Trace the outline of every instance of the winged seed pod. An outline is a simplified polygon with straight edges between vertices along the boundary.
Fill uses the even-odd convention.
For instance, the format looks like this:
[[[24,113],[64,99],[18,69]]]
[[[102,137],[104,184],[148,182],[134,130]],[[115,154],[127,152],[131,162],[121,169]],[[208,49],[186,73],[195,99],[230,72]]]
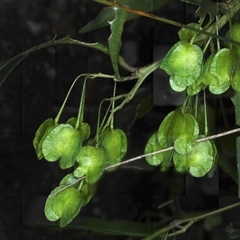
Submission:
[[[175,150],[179,153],[181,154],[185,154],[191,152],[193,149],[194,144],[195,144],[199,134],[199,127],[197,122],[195,118],[189,113],[185,113],[181,110],[183,109],[178,109],[174,111],[173,111],[166,116],[160,125],[158,131],[158,141],[162,146],[166,146],[168,147],[174,145]]]
[[[51,162],[57,161],[59,158],[59,164],[62,169],[66,169],[71,167],[75,164],[76,160],[76,158],[82,146],[82,132],[79,128],[78,130],[73,128],[72,125],[68,124],[60,124],[49,133],[44,140],[42,146],[42,150],[44,158],[48,161]]]
[[[86,182],[89,183],[93,183],[97,181],[101,176],[103,172],[106,165],[106,159],[107,155],[106,154],[106,150],[102,147],[98,147],[87,145],[82,148],[78,156],[77,157],[77,161],[79,165],[74,171],[74,176],[78,178],[83,176],[85,175]]]
[[[199,76],[201,72],[202,66],[203,53],[200,47],[196,45],[191,44],[186,41],[179,41],[172,47],[163,59],[160,68],[169,74],[171,78],[173,89],[177,91],[183,91],[187,87],[191,85],[196,81]]]
[[[124,132],[120,129],[115,129],[107,128],[104,132],[99,144],[106,149],[107,159],[106,166],[110,166],[118,163],[122,160],[127,151],[127,138]],[[117,168],[116,167],[114,168],[109,168],[109,172]]]

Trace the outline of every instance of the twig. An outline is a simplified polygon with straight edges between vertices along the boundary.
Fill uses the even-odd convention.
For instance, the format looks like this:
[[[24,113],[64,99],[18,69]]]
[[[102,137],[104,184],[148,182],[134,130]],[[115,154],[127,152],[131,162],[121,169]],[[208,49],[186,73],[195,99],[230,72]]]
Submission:
[[[240,202],[233,204],[213,211],[205,214],[200,215],[195,217],[177,220],[176,220],[173,222],[167,227],[161,229],[155,232],[149,236],[141,240],[152,240],[164,234],[177,227],[182,229],[180,229],[180,230],[168,235],[170,237],[175,236],[179,234],[183,233],[194,223],[200,220],[210,216],[213,215],[229,210],[236,207],[240,206]],[[184,223],[188,223],[184,226],[182,226],[180,225]]]
[[[105,170],[110,168],[118,166],[139,160],[146,157],[158,154],[159,153],[160,153],[172,150],[174,149],[174,146],[170,146],[170,147],[156,151],[151,153],[140,155],[138,156],[127,160],[110,166],[106,168],[105,169]],[[235,133],[240,132],[240,128],[235,129],[231,130],[221,133],[206,137],[198,139],[196,142],[201,142],[218,138]]]
[[[217,23],[212,24],[207,30],[203,30],[192,27],[175,21],[157,16],[153,14],[138,10],[130,8],[130,7],[123,6],[106,0],[93,0],[96,2],[106,5],[122,9],[129,12],[137,14],[141,16],[147,17],[158,21],[173,25],[177,27],[184,28],[197,32],[201,34],[199,38],[197,36],[195,42],[198,41],[202,40],[207,37],[206,36],[215,38],[235,45],[240,46],[240,43],[231,39],[226,38],[212,33],[215,29],[215,24]],[[231,12],[224,15],[219,19],[219,29],[227,23],[229,19],[229,15],[231,18],[240,8],[240,3],[236,3],[234,7]]]

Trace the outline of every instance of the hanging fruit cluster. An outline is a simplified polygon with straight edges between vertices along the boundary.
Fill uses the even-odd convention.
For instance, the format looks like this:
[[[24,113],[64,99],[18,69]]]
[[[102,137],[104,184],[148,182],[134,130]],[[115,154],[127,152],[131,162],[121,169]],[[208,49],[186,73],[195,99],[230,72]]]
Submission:
[[[221,49],[218,44],[217,49],[206,57],[206,50],[210,42],[205,43],[203,50],[202,43],[198,45],[193,43],[197,33],[188,29],[180,29],[179,34],[180,41],[173,46],[161,62],[160,67],[170,75],[170,85],[175,92],[186,91],[187,97],[182,107],[168,114],[161,123],[158,130],[149,139],[145,148],[147,162],[154,166],[159,166],[163,172],[173,166],[179,172],[188,172],[195,177],[200,177],[213,172],[217,164],[217,152],[214,142],[210,140],[202,139],[207,136],[207,123],[205,93],[204,96],[204,125],[198,117],[197,102],[193,107],[190,99],[194,96],[198,101],[198,93],[207,88],[214,94],[222,94],[231,87],[236,91],[240,91],[240,48],[232,44]],[[94,194],[97,182],[105,170],[113,171],[122,160],[127,150],[127,139],[125,133],[120,129],[114,129],[113,111],[105,114],[101,124],[99,115],[96,136],[90,140],[91,131],[89,124],[83,121],[84,110],[86,77],[80,102],[78,116],[71,118],[64,123],[59,123],[59,119],[71,90],[75,83],[82,75],[80,75],[74,82],[69,91],[60,110],[55,119],[50,118],[44,121],[37,130],[33,143],[38,159],[44,159],[50,162],[58,161],[61,169],[67,169],[72,168],[72,173],[65,176],[47,198],[45,206],[45,214],[48,220],[55,221],[59,220],[60,226],[63,227],[70,223],[90,200]],[[159,66],[154,64],[138,70],[135,77],[139,74],[137,83],[126,99],[125,103],[131,99],[145,78]],[[240,42],[240,24],[234,24],[226,35],[229,39]],[[201,24],[192,23],[188,26],[201,30]],[[116,83],[115,81],[113,96],[115,98]],[[114,100],[110,105],[114,111]],[[171,147],[169,151],[159,151]],[[93,79],[94,74],[90,74]]]
[[[199,135],[199,126],[197,121],[194,116],[189,113],[185,113],[182,108],[180,108],[168,114],[164,119],[160,125],[158,131],[151,136],[145,148],[145,152],[146,154],[158,151],[169,147],[174,146],[174,150],[161,152],[154,155],[147,156],[146,159],[148,163],[154,166],[157,166],[161,164],[161,170],[164,171],[170,168],[174,164],[175,169],[180,172],[184,172],[188,171],[192,176],[197,177],[201,177],[208,173],[212,169],[213,169],[217,162],[217,153],[216,148],[213,142],[209,140],[200,142],[197,142]]]
[[[160,68],[170,75],[170,85],[173,90],[179,92],[186,90],[188,96],[186,99],[198,94],[201,90],[205,90],[208,86],[210,92],[214,94],[221,94],[227,91],[231,87],[236,91],[240,91],[240,47],[233,45],[220,49],[218,43],[218,49],[210,54],[204,63],[204,55],[209,43],[206,44],[203,51],[200,46],[193,44],[196,32],[186,29],[181,29],[179,32],[180,41],[175,44],[169,51],[163,59],[161,63]],[[166,116],[160,125],[158,131],[150,137],[145,148],[145,153],[149,154],[146,158],[147,162],[154,166],[161,165],[162,172],[172,166],[179,172],[184,172],[188,171],[193,177],[201,177],[214,170],[217,163],[217,151],[213,142],[209,140],[201,141],[200,139],[206,136],[207,132],[201,133],[199,130],[199,123],[196,116],[189,112],[187,105],[170,113]],[[233,24],[226,36],[235,41],[240,42],[240,24]],[[160,152],[154,155],[150,154],[151,153],[167,148],[173,146],[173,150]],[[189,26],[201,29],[200,24],[191,23]]]
[[[239,81],[240,73],[240,46],[231,45],[220,49],[220,47],[214,52],[212,52],[207,58],[205,62],[204,57],[204,51],[197,45],[193,44],[195,32],[187,29],[181,29],[179,32],[180,41],[175,44],[169,51],[164,58],[160,66],[160,68],[167,72],[170,76],[170,84],[173,90],[179,92],[186,90],[188,95],[194,95],[198,93],[202,90],[208,87],[210,92],[214,94],[221,94],[227,91],[231,85],[235,91],[240,91],[240,85]],[[232,25],[226,37],[238,42],[240,41],[240,24],[238,23]],[[189,26],[201,29],[200,25],[191,23]]]
[[[86,79],[85,79],[79,110],[78,117],[72,117],[64,123],[59,123],[59,119],[68,97],[72,88],[71,87],[63,104],[55,120],[51,118],[47,119],[41,124],[36,132],[33,143],[38,159],[44,159],[50,162],[58,161],[61,169],[66,169],[73,168],[73,172],[65,176],[60,183],[50,194],[47,199],[45,206],[45,214],[48,220],[53,221],[59,220],[60,227],[63,227],[70,223],[76,216],[82,207],[88,203],[92,197],[95,191],[97,182],[100,178],[106,168],[112,170],[116,168],[111,166],[121,162],[127,150],[127,139],[125,133],[120,129],[113,129],[113,117],[110,119],[109,124],[101,129],[98,127],[95,139],[89,139],[90,135],[90,128],[89,124],[83,121]],[[74,85],[79,76],[74,82],[72,86]]]

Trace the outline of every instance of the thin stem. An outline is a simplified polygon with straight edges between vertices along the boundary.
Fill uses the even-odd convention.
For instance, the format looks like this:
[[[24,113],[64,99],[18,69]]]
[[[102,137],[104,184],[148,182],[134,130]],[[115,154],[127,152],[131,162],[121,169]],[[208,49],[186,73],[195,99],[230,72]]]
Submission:
[[[77,120],[75,125],[75,129],[79,129],[78,128],[80,124],[81,123],[83,122],[84,110],[85,100],[86,84],[88,77],[87,75],[84,80],[84,81],[82,89],[82,94],[80,100],[78,113]]]
[[[216,18],[216,26],[215,24],[216,30],[216,34],[218,35],[219,34],[218,23],[218,19],[219,19],[217,15]],[[220,49],[220,42],[218,38],[217,40],[217,51],[221,50]]]
[[[190,42],[190,44],[193,44],[196,37],[198,33],[199,32],[195,32],[195,33],[191,39]],[[201,27],[204,21],[205,17],[205,16],[199,20],[199,24]]]
[[[136,157],[131,158],[125,161],[112,165],[105,168],[105,170],[111,168],[126,164],[132,162],[136,161],[149,156],[156,155],[156,154],[172,150],[174,150],[174,148],[175,147],[171,146],[170,147],[156,151],[151,153],[140,155]],[[201,142],[218,138],[235,133],[240,132],[240,128],[235,129],[231,130],[221,133],[206,137],[198,139],[196,142]]]
[[[191,96],[187,95],[185,99],[184,103],[182,107],[182,111],[185,113],[186,112],[188,107],[190,103]]]
[[[229,18],[231,18],[239,11],[240,7],[240,1],[235,1],[234,6],[231,10],[231,11],[224,15],[220,17],[219,21],[218,22],[218,29],[220,30],[229,20]],[[215,37],[218,36],[214,34],[212,37],[214,37],[214,38],[228,42],[238,46],[240,46],[240,43],[235,41],[232,41],[231,39],[220,37],[221,36]],[[204,30],[207,32],[214,32],[216,28],[216,22],[211,25],[211,26]],[[201,41],[205,39],[207,34],[203,34],[205,33],[198,35],[195,40],[195,42],[197,42]]]
[[[99,143],[100,135],[100,131],[101,127],[100,124],[101,114],[102,104],[103,104],[105,100],[102,100],[100,103],[98,111],[97,125],[96,134],[96,135],[95,139],[98,146]],[[106,110],[106,112],[102,122],[104,122],[107,114],[108,114],[108,113],[110,106],[110,104],[107,112]]]
[[[189,218],[182,219],[178,220],[175,220],[173,224],[176,225],[177,225],[191,221],[194,221],[195,222],[210,216],[213,215],[224,212],[225,211],[229,210],[236,207],[240,206],[240,202],[227,206],[213,211],[212,211],[201,215]]]
[[[204,55],[212,39],[212,37],[210,37],[204,47],[202,51],[203,51],[203,53]]]
[[[127,95],[127,96],[122,102],[119,106],[113,109],[111,114],[113,114],[117,111],[123,108],[123,106],[131,100],[134,96],[141,85],[148,76],[158,68],[159,68],[160,64],[162,60],[160,60],[144,67],[140,68],[136,74],[136,75],[138,78],[137,82],[136,83],[131,90]]]
[[[207,111],[206,96],[206,92],[204,88],[203,92],[204,98],[204,135],[207,136],[208,134],[208,124],[207,115]]]
[[[122,98],[125,98],[129,95],[127,94],[123,94],[113,97],[104,99],[107,101],[108,101],[112,102],[118,100]]]
[[[110,128],[113,129],[114,127],[114,115],[113,113],[110,121]],[[114,84],[113,95],[113,99],[116,95],[116,93],[117,83],[115,80]],[[115,106],[115,101],[112,101],[112,110],[114,110]]]
[[[194,115],[195,119],[197,119],[198,111],[198,102],[199,96],[200,95],[196,94],[195,101],[195,106],[194,107],[195,111]]]
[[[229,210],[236,207],[240,206],[240,202],[233,204],[222,208],[205,214],[200,215],[195,217],[177,220],[176,220],[171,224],[167,227],[161,229],[157,231],[143,239],[141,240],[152,240],[164,234],[177,227],[181,228],[180,230],[174,233],[170,234],[169,233],[169,237],[175,236],[184,232],[195,222],[210,216],[213,215]],[[184,226],[182,226],[180,225],[184,223],[188,223]]]
[[[83,185],[83,181],[81,181],[78,186],[77,189],[79,191],[80,191]]]
[[[56,124],[57,122],[58,124],[61,115],[66,103],[69,96],[77,80],[81,77],[86,75],[87,74],[82,74],[76,77],[68,91],[63,103],[57,115],[54,120]]]
[[[232,24],[232,20],[229,13],[231,12],[231,10],[228,3],[226,5],[228,15],[229,29],[229,30],[231,34]],[[230,46],[230,50],[232,47],[232,43]],[[232,36],[232,34],[229,35]]]

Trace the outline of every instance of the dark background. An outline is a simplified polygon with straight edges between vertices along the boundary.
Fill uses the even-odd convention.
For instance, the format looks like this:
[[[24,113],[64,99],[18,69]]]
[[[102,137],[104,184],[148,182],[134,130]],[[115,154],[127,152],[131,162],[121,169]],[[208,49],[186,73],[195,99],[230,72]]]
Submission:
[[[28,56],[9,76],[0,88],[0,216],[0,240],[88,239],[113,239],[113,237],[100,236],[92,237],[88,231],[63,231],[41,228],[47,224],[43,214],[44,201],[50,192],[68,172],[60,170],[57,163],[51,163],[37,160],[32,144],[36,129],[47,118],[55,116],[72,82],[77,75],[88,72],[100,72],[112,74],[112,70],[109,57],[94,50],[76,46],[63,45],[48,48],[38,51]],[[177,174],[173,171],[162,173],[148,166],[143,159],[128,168],[120,168],[112,173],[106,173],[99,182],[98,191],[92,200],[80,213],[81,217],[95,217],[108,220],[116,219],[129,220],[138,220],[140,214],[146,211],[153,211],[168,216],[173,215],[172,208],[158,209],[159,205],[178,196],[182,208],[189,211],[205,209],[214,209],[237,200],[236,185],[225,175],[221,178],[218,169],[213,179],[193,179],[188,176]],[[59,1],[0,1],[0,60],[2,61],[36,45],[51,40],[56,33],[58,38],[68,35],[81,41],[106,43],[110,32],[108,27],[83,35],[78,33],[79,29],[95,17],[102,7],[101,5],[90,1],[63,0]],[[152,62],[156,46],[165,46],[169,47],[177,41],[177,28],[169,25],[144,18],[139,18],[125,24],[126,30],[123,35],[123,47],[122,54],[132,66],[143,66]],[[129,150],[125,159],[142,154],[148,138],[158,127],[163,117],[175,106],[154,106],[150,113],[130,126],[131,116],[131,102],[129,109],[125,108],[116,117],[117,126],[128,132]],[[97,79],[88,83],[87,87],[85,120],[90,124],[94,135],[98,105],[103,98],[111,96],[112,88],[111,80]],[[186,5],[177,0],[175,0],[155,13],[161,16],[185,23],[190,22],[194,16],[195,6]],[[61,120],[63,122],[67,119],[77,114],[82,85],[79,80],[70,97]],[[193,226],[187,235],[175,239],[190,239],[198,233],[200,239],[211,239],[210,235],[201,229],[202,224]],[[128,83],[120,85],[119,92],[126,92],[132,85]],[[149,78],[146,82],[151,94],[153,78]],[[117,239],[127,239],[125,236]],[[224,190],[220,193],[221,185]],[[126,120],[123,116],[130,116]]]

